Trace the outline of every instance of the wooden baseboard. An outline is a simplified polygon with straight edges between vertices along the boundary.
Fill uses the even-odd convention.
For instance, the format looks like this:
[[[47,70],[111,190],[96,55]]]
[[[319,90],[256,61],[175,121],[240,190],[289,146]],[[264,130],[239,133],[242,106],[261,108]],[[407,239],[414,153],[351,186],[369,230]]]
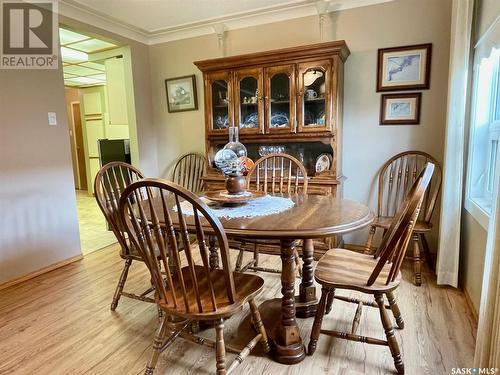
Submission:
[[[468,306],[468,307],[471,312],[476,324],[478,323],[478,312],[474,306],[474,305],[467,290],[464,287],[463,289],[464,294],[466,302],[466,303]]]
[[[80,260],[84,258],[81,254],[76,256],[72,257],[50,265],[20,277],[1,283],[0,284],[0,290],[13,286],[33,278],[61,267]]]

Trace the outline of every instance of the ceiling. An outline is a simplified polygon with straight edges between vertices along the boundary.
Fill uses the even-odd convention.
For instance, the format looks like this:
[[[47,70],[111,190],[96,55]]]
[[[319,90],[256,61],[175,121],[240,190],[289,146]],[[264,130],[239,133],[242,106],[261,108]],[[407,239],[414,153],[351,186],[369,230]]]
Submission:
[[[119,46],[113,43],[60,27],[59,34],[64,75],[64,81],[66,86],[79,87],[85,87],[105,84],[106,80],[104,62],[102,61],[92,61],[92,54],[116,48]]]
[[[312,15],[316,15],[322,9],[327,12],[377,4],[393,0],[59,0],[59,12],[64,15],[148,44],[153,44],[214,33],[214,25],[223,23],[226,30],[234,29]]]

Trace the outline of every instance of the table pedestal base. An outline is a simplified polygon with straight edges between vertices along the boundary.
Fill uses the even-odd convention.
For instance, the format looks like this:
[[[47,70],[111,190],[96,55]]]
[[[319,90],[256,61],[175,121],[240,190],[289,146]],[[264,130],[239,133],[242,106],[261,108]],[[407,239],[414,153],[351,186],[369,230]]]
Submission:
[[[313,242],[310,238],[303,241],[302,256],[303,261],[302,276],[302,280],[299,289],[299,296],[295,298],[296,317],[303,318],[307,318],[315,316],[318,302],[316,295],[316,289],[313,278],[313,259],[314,249]]]
[[[274,330],[274,348],[273,355],[276,361],[286,364],[293,364],[301,362],[305,357],[305,349],[300,336],[300,331],[295,318],[296,311],[295,310],[294,286],[295,282],[295,247],[298,241],[292,240],[281,240],[281,250],[282,268],[281,279],[282,291],[281,308],[281,317],[280,322]]]
[[[283,346],[278,344],[273,340],[273,357],[276,361],[280,363],[289,365],[298,363],[304,360],[306,354],[305,349],[301,339],[300,341],[287,346]]]

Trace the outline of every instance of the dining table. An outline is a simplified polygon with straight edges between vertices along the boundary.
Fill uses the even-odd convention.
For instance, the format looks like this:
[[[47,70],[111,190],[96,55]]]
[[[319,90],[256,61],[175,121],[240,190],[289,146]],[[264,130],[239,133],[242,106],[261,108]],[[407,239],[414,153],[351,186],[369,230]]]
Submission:
[[[368,226],[374,220],[374,215],[366,205],[352,200],[323,195],[298,195],[270,194],[268,195],[284,198],[293,202],[286,210],[266,215],[218,216],[228,238],[237,239],[274,240],[280,243],[282,268],[281,275],[281,317],[271,336],[274,346],[273,355],[276,361],[286,364],[295,364],[305,359],[305,349],[296,319],[296,314],[306,317],[314,315],[317,303],[316,290],[313,277],[313,240],[326,238],[354,231]],[[295,258],[295,248],[302,242],[303,259],[302,278],[299,287],[299,296],[295,296],[296,267]],[[210,266],[217,269],[217,247],[211,242],[210,247]],[[189,229],[193,219],[183,212]],[[208,234],[211,229],[207,221],[203,226]],[[243,205],[229,208],[233,210],[242,209]],[[199,194],[204,200],[204,193]]]

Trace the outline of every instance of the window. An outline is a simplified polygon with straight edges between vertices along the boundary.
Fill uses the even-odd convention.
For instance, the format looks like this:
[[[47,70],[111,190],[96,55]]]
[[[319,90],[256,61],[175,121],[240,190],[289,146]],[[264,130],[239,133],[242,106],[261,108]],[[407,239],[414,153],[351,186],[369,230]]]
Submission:
[[[500,49],[493,48],[489,57],[475,61],[474,70],[474,92],[471,109],[471,132],[469,154],[466,208],[483,226],[487,227],[492,205],[493,194],[497,177],[497,156],[499,152],[500,130]]]

